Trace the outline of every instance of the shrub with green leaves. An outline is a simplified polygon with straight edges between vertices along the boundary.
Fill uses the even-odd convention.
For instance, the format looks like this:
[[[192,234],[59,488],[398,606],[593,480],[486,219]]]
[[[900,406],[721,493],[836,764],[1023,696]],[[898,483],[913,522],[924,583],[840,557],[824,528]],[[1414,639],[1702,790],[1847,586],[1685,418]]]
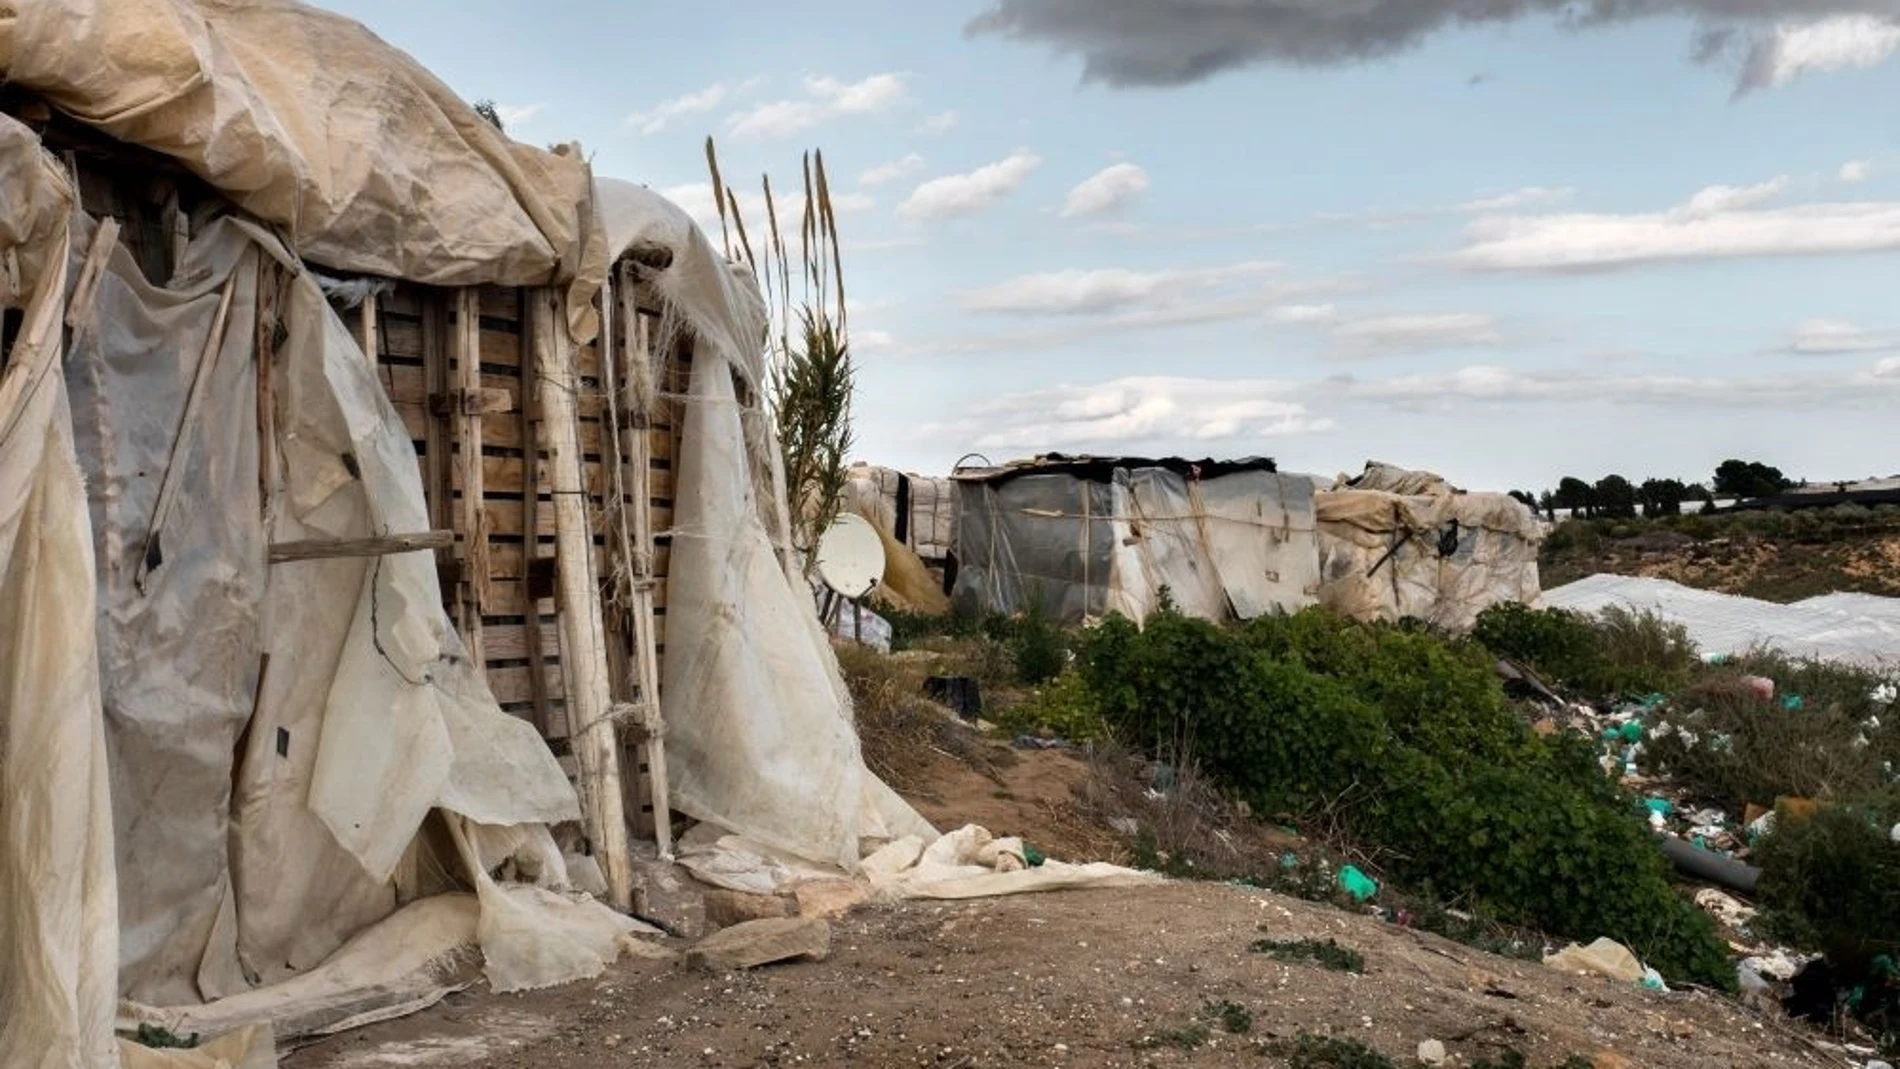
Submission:
[[[1515,602],[1496,605],[1480,614],[1473,637],[1492,653],[1521,662],[1556,681],[1597,698],[1665,692],[1689,683],[1702,661],[1685,629],[1649,613],[1636,613],[1613,605],[1594,617],[1559,609],[1536,610]]]
[[[1787,812],[1779,813],[1774,829],[1755,845],[1754,860],[1763,869],[1758,889],[1764,928],[1804,949],[1826,952],[1839,966],[1864,968],[1879,954],[1900,960],[1900,845],[1891,840],[1890,830],[1900,819],[1900,791],[1890,791],[1858,801],[1825,807],[1806,819],[1792,819]]]
[[[1108,737],[1108,727],[1094,698],[1078,672],[1065,671],[1017,705],[997,713],[994,718],[1000,727],[1012,735],[1037,735],[1046,731],[1053,736],[1075,742],[1090,742]]]
[[[1159,756],[1192,751],[1209,771],[1262,814],[1326,819],[1334,830],[1379,851],[1387,870],[1404,882],[1470,903],[1497,918],[1587,940],[1606,934],[1630,945],[1666,975],[1727,987],[1734,974],[1706,916],[1673,891],[1665,862],[1642,824],[1636,805],[1596,768],[1582,740],[1540,739],[1512,712],[1483,649],[1396,626],[1349,623],[1317,609],[1228,629],[1170,612],[1156,613],[1143,628],[1114,617],[1080,637],[1080,673],[1113,731]]]

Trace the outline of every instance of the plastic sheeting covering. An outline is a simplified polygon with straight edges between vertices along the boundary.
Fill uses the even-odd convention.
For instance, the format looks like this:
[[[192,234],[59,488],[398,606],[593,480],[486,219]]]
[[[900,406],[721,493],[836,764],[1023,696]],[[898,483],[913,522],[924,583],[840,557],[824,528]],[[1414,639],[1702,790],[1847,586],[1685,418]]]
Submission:
[[[952,600],[964,611],[1017,613],[1037,601],[1057,620],[1075,621],[1117,612],[1139,622],[1158,607],[1164,587],[1182,613],[1209,619],[1248,619],[1276,611],[1295,611],[1311,603],[1319,581],[1311,483],[1304,478],[1255,469],[1199,480],[1161,467],[1116,467],[1107,482],[1066,473],[1020,474],[1001,481],[959,480],[958,578]]]
[[[110,1069],[119,1065],[111,1029],[116,999],[117,909],[107,760],[95,649],[92,545],[59,362],[72,193],[61,169],[40,151],[36,138],[9,117],[0,118],[0,254],[0,307],[22,309],[21,330],[0,376],[0,627],[0,978],[0,1065],[77,1069]]]
[[[533,728],[499,710],[448,622],[430,554],[265,565],[267,542],[426,530],[427,512],[412,443],[366,360],[311,278],[270,234],[234,217],[211,222],[193,237],[172,287],[150,286],[125,247],[114,248],[74,312],[70,347],[59,320],[95,231],[25,128],[0,119],[0,262],[6,265],[5,301],[29,312],[0,391],[0,802],[7,826],[0,847],[0,1065],[212,1067],[211,1053],[114,1050],[113,1003],[123,996],[135,1020],[166,1020],[190,1010],[233,1030],[226,1065],[271,1065],[271,1028],[252,1025],[362,1014],[400,978],[337,967],[339,953],[403,902],[459,884],[476,888],[472,945],[497,991],[536,987],[599,974],[637,925],[567,888],[569,879],[546,824],[579,816],[574,792]],[[286,268],[276,302],[274,449],[259,448],[256,309],[267,263]],[[383,932],[384,947],[428,942],[400,924]],[[155,535],[158,499],[169,481],[174,501]],[[259,456],[282,458],[261,484]],[[517,872],[525,882],[496,882],[495,870]],[[433,811],[439,834],[419,834]]]
[[[957,497],[954,483],[949,478],[924,476],[866,464],[854,464],[847,472],[846,507],[876,523],[919,556],[939,561],[951,554],[955,545],[957,517]]]
[[[668,322],[694,336],[693,364],[676,475],[662,691],[672,805],[695,818],[737,830],[776,850],[854,870],[865,840],[880,842],[910,834],[935,837],[927,822],[864,766],[847,693],[806,583],[791,564],[782,474],[770,419],[762,406],[766,312],[755,282],[741,266],[725,264],[683,212],[654,193],[627,184],[602,182],[602,214],[615,247],[647,240],[674,250],[673,264],[653,279]]]
[[[1420,619],[1455,633],[1470,631],[1483,609],[1502,602],[1534,602],[1539,594],[1538,552],[1547,531],[1530,509],[1507,495],[1457,492],[1436,475],[1371,463],[1364,475],[1315,494],[1321,583],[1319,602],[1342,615],[1361,620]],[[1394,487],[1404,492],[1364,487]]]
[[[290,0],[21,0],[0,7],[0,78],[36,92],[75,118],[117,139],[172,157],[258,217],[281,227],[299,255],[337,269],[442,285],[572,283],[570,325],[578,341],[591,338],[597,327],[588,300],[604,280],[607,261],[592,211],[589,170],[577,151],[550,152],[511,141],[420,65],[352,20]]]
[[[1543,593],[1545,606],[1593,614],[1613,606],[1637,612],[1649,612],[1683,626],[1704,655],[1738,656],[1759,648],[1774,649],[1793,657],[1832,661],[1873,669],[1900,670],[1900,600],[1862,595],[1830,595],[1792,604],[1780,604],[1690,588],[1667,580],[1613,575],[1595,575]]]

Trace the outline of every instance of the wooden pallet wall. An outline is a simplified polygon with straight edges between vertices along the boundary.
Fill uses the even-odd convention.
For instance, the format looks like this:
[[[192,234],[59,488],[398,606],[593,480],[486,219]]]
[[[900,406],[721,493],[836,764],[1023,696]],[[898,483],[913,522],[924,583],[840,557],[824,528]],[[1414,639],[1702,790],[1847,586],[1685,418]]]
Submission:
[[[555,533],[550,477],[538,435],[539,410],[529,338],[530,290],[481,286],[471,298],[449,289],[403,284],[345,314],[346,324],[376,355],[377,374],[415,444],[434,529],[456,531],[456,546],[438,554],[445,603],[504,711],[534,723],[572,779],[576,770],[569,739],[553,569]],[[598,574],[605,588],[615,569],[605,519],[614,486],[609,467],[600,344],[591,344],[577,351],[581,450]],[[645,431],[650,449],[647,512],[656,535],[654,606],[657,634],[663,639],[674,469],[680,422],[675,406],[666,406]],[[636,733],[628,732],[622,754],[628,814],[637,835],[653,835],[651,792]],[[633,700],[638,688],[627,673],[633,650],[610,650],[615,700]],[[673,352],[651,353],[663,390],[684,389],[674,378],[690,346],[676,344]],[[483,391],[482,411],[474,419],[455,404],[465,381]],[[659,313],[642,301],[636,337],[657,341]],[[478,326],[472,343],[466,341],[460,310],[473,300]],[[464,459],[473,428],[480,427],[479,472]],[[476,376],[465,379],[458,351],[476,349]],[[479,487],[480,509],[470,508],[471,486]],[[628,493],[624,506],[639,507]]]

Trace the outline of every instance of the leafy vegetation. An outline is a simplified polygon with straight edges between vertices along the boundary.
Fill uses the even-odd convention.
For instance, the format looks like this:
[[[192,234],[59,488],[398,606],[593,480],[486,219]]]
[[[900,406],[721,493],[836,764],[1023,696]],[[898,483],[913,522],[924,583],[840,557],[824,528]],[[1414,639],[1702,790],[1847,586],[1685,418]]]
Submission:
[[[1254,1014],[1245,1007],[1230,1000],[1219,1000],[1204,1003],[1199,1012],[1200,1019],[1216,1023],[1227,1033],[1238,1035],[1250,1032],[1254,1023]]]
[[[1585,740],[1538,737],[1509,709],[1485,649],[1405,627],[1348,623],[1317,609],[1226,629],[1167,610],[1152,616],[1143,629],[1114,616],[1078,639],[1079,672],[1112,731],[1156,756],[1195,752],[1209,773],[1262,814],[1325,822],[1333,831],[1371,851],[1395,878],[1430,892],[1464,900],[1504,920],[1589,939],[1611,931],[1667,975],[1727,987],[1734,973],[1705,915],[1673,892],[1666,868],[1628,798],[1597,769]]]
[[[1687,684],[1702,664],[1684,628],[1654,616],[1612,607],[1596,618],[1558,609],[1538,610],[1513,602],[1491,606],[1479,616],[1473,637],[1490,651],[1525,664],[1569,688],[1599,698],[1667,692]]]
[[[1395,1064],[1380,1052],[1358,1040],[1305,1033],[1292,1039],[1263,1044],[1262,1053],[1285,1059],[1290,1069],[1395,1069]]]

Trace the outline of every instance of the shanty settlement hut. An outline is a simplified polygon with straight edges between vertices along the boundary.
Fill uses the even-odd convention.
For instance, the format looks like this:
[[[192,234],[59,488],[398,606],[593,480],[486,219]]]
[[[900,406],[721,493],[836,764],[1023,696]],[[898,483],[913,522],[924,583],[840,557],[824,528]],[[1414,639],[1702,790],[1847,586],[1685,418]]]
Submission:
[[[763,405],[765,308],[752,275],[719,255],[683,212],[642,188],[593,176],[576,147],[549,152],[510,141],[429,73],[352,21],[284,0],[30,0],[0,7],[0,829],[0,1065],[81,1068],[274,1064],[273,1042],[420,1007],[479,974],[502,992],[597,974],[637,932],[635,854],[667,852],[676,815],[835,871],[856,871],[864,845],[937,834],[863,766],[839,674],[791,556],[778,453]],[[197,1050],[159,1052],[118,1036],[140,1023],[207,1039]]]
[[[1332,488],[1315,493],[1320,577],[1319,602],[1340,614],[1363,620],[1419,619],[1459,634],[1471,630],[1483,609],[1505,601],[1533,603],[1539,598],[1538,553],[1548,529],[1530,508],[1506,494],[1461,492],[1437,475],[1370,461],[1360,476],[1341,476]]]
[[[1276,611],[1294,611],[1313,603],[1319,584],[1312,481],[1304,477],[1279,473],[1272,459],[1256,458],[1230,461],[1051,455],[999,467],[958,469],[951,477],[957,488],[957,571],[953,600],[960,611],[1016,613],[1038,604],[1055,619],[1072,622],[1116,612],[1139,622],[1161,605],[1164,590],[1182,612],[1212,620],[1248,619]]]

